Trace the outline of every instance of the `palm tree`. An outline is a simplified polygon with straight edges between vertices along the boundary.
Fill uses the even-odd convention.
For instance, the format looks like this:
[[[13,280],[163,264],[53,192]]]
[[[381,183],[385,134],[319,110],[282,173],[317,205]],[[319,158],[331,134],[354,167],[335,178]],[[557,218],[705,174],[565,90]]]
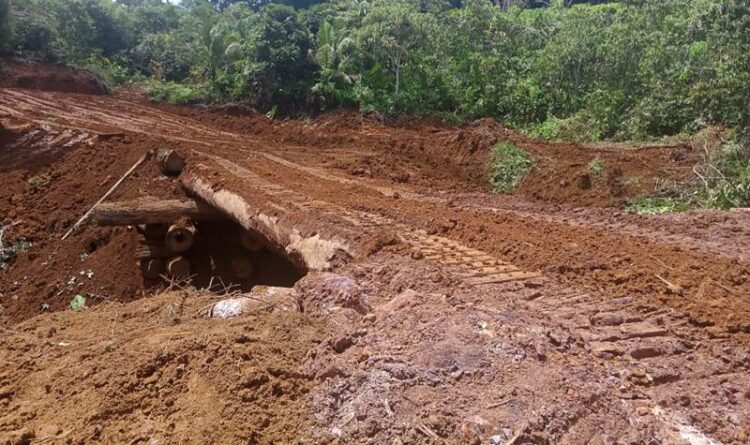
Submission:
[[[316,38],[316,49],[310,52],[310,59],[320,67],[319,79],[312,89],[314,94],[325,99],[331,99],[330,95],[334,95],[340,86],[354,85],[357,76],[347,73],[352,66],[351,61],[356,45],[354,40],[328,21],[324,21],[321,25]]]

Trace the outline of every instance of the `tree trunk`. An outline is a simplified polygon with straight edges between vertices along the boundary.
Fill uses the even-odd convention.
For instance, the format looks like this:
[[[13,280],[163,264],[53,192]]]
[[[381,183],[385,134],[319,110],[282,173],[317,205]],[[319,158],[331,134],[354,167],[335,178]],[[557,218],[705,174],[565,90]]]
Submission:
[[[176,176],[181,173],[185,166],[185,162],[184,157],[174,150],[168,149],[161,149],[157,152],[156,161],[162,173],[169,176]]]
[[[397,63],[396,68],[396,73],[395,71],[396,79],[395,92],[395,96],[398,97],[400,92],[400,63]]]
[[[121,202],[103,203],[98,206],[94,213],[97,224],[105,226],[120,226],[146,224],[169,224],[183,217],[188,217],[197,221],[226,219],[225,215],[217,209],[202,201],[162,200],[151,198],[144,198],[138,200]]]

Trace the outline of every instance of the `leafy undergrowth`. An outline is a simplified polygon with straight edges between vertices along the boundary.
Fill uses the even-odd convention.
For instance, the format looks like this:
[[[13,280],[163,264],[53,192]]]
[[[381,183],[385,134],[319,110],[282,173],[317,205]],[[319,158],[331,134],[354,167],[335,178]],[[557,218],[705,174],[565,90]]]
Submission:
[[[628,204],[626,208],[629,212],[647,215],[653,215],[686,211],[692,208],[717,209],[726,210],[733,208],[750,206],[750,145],[743,144],[734,139],[722,144],[720,148],[712,153],[708,153],[706,163],[694,167],[694,172],[697,179],[695,183],[674,196],[651,196],[643,197]]]
[[[206,88],[199,85],[181,83],[165,82],[149,82],[146,86],[148,93],[149,99],[156,102],[166,102],[175,105],[179,105],[194,104],[208,101],[210,95],[206,93]]]
[[[626,210],[632,213],[643,215],[658,215],[668,213],[673,213],[687,211],[690,207],[690,203],[679,198],[661,197],[644,197],[630,203],[626,206]]]
[[[534,164],[532,158],[522,148],[510,143],[505,142],[494,146],[492,159],[489,172],[490,182],[493,192],[502,194],[507,193],[515,189],[521,182],[525,176],[532,168]]]
[[[20,253],[32,245],[31,244],[22,240],[11,242],[5,241],[5,228],[0,225],[0,270],[4,269],[14,262],[18,255]]]

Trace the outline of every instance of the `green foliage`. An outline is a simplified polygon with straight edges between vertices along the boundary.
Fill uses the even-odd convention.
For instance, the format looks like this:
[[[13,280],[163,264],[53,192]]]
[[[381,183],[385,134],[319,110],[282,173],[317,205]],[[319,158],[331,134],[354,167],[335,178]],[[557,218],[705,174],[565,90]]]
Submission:
[[[312,37],[308,29],[303,24],[298,13],[292,7],[272,4],[262,8],[250,21],[249,32],[243,46],[243,55],[238,64],[242,72],[240,90],[235,92],[235,96],[244,97],[257,107],[266,108],[276,105],[288,110],[300,107],[306,103],[309,92],[313,85],[316,74],[316,67],[308,56],[312,50]]]
[[[176,105],[193,104],[209,101],[210,97],[206,92],[206,88],[198,85],[174,83],[172,82],[151,82],[147,84],[147,89],[150,100],[157,102],[165,102]]]
[[[628,212],[643,215],[658,215],[668,213],[673,213],[687,211],[690,207],[689,203],[684,199],[668,197],[644,197],[633,201],[626,206]]]
[[[20,253],[27,249],[31,246],[31,243],[21,240],[14,241],[9,243],[5,238],[5,227],[0,226],[0,270],[4,269],[14,262],[18,255]]]
[[[698,193],[698,200],[703,207],[726,209],[737,207],[750,207],[750,146],[744,145],[735,142],[731,142],[724,145],[721,151],[715,155],[703,172],[701,178],[704,182],[704,189]]]
[[[606,170],[606,164],[601,158],[597,156],[589,162],[587,166],[587,170],[591,173],[592,176],[597,177],[601,177]]]
[[[354,40],[342,29],[326,20],[321,23],[317,35],[314,53],[311,53],[312,59],[320,68],[318,80],[311,89],[313,100],[318,103],[322,109],[339,105],[354,103],[355,99],[353,86],[358,79],[357,75],[349,74],[353,69],[352,57],[356,49]]]
[[[0,0],[0,55],[8,50],[11,37],[12,34],[10,16],[10,0]]]
[[[494,193],[507,193],[515,189],[521,182],[525,176],[532,168],[534,164],[530,156],[521,148],[511,143],[505,143],[497,144],[493,150],[493,154],[490,166],[489,175],[490,184]]]
[[[244,101],[265,111],[276,105],[281,112],[297,112],[311,106],[322,110],[344,105],[384,113],[446,114],[465,119],[493,116],[542,138],[581,141],[608,139],[649,139],[694,132],[713,123],[743,129],[750,139],[750,4],[745,0],[632,0],[605,3],[594,1],[567,7],[571,2],[464,0],[460,1],[390,0],[272,1],[184,0],[177,6],[154,0],[0,0],[0,40],[8,51],[27,56],[93,67],[114,85],[131,78],[199,85],[206,93],[166,95],[188,100]]]
[[[69,306],[71,310],[76,311],[80,311],[86,308],[86,298],[82,295],[78,294],[70,301]]]

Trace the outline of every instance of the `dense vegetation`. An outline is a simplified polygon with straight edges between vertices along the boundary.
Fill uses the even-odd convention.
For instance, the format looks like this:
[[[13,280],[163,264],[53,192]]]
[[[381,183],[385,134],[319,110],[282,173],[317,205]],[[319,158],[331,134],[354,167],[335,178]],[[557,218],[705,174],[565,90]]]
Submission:
[[[282,0],[184,0],[177,6],[155,0],[0,0],[0,51],[54,61],[63,61],[97,69],[111,84],[135,80],[148,85],[153,98],[178,103],[206,101],[242,101],[266,112],[308,113],[343,106],[390,115],[400,113],[435,114],[462,120],[490,116],[540,137],[565,140],[640,139],[694,133],[707,126],[720,123],[741,133],[750,123],[750,0],[623,0],[618,2],[554,0],[550,2],[511,0]],[[735,150],[730,170],[750,180],[746,150]]]

